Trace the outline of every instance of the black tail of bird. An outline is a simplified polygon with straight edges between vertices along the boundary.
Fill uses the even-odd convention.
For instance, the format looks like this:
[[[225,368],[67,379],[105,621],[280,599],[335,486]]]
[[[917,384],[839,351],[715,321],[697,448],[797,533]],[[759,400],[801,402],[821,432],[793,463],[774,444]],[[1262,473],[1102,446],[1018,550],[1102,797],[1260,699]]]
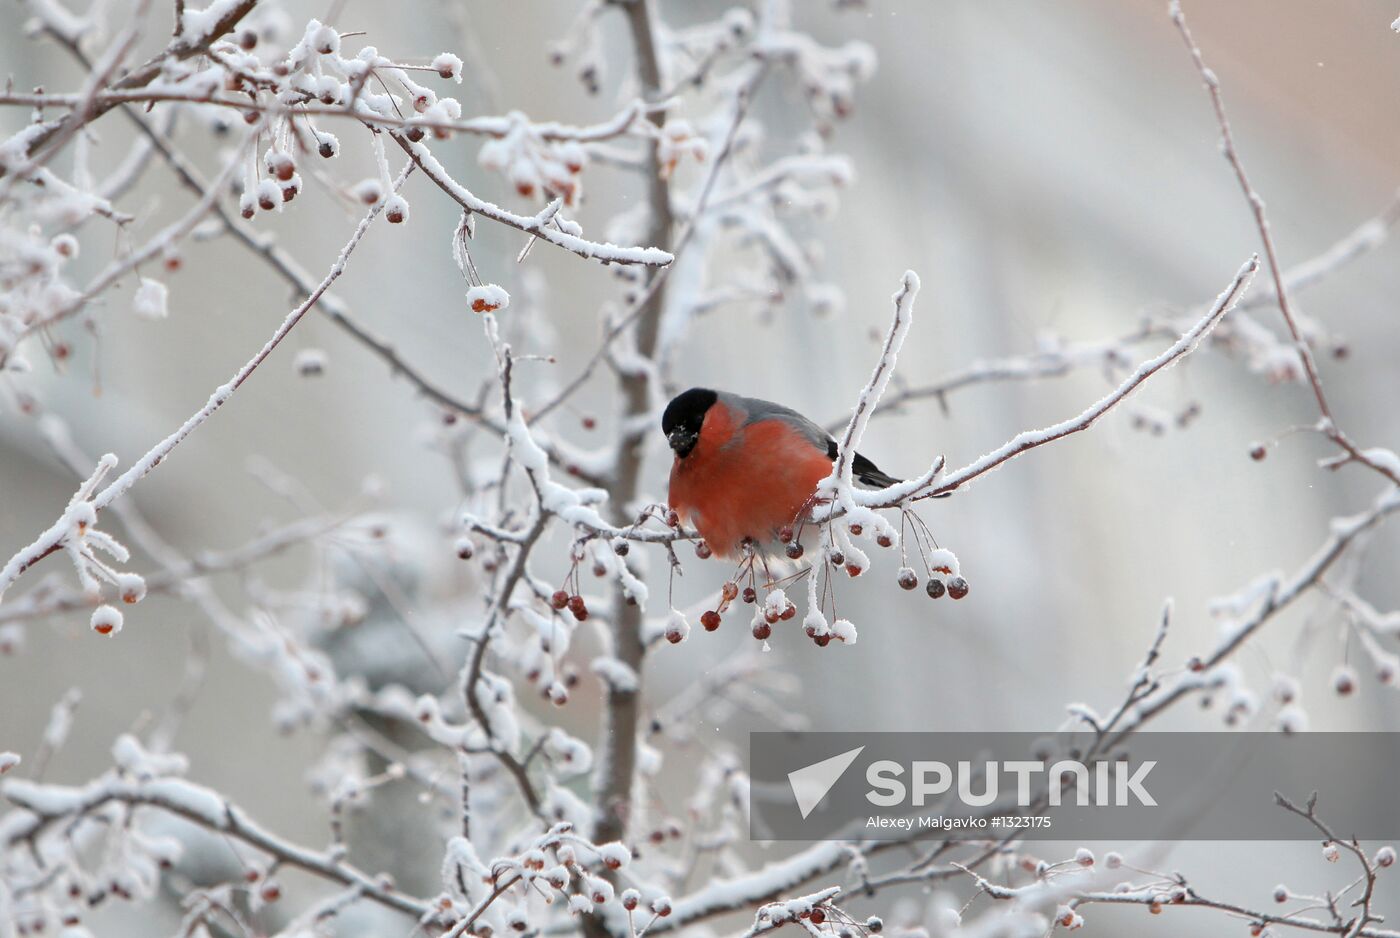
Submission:
[[[877,488],[884,488],[898,483],[902,481],[886,474],[877,467],[867,458],[858,453],[854,457],[852,465],[853,474],[856,479],[865,485]]]

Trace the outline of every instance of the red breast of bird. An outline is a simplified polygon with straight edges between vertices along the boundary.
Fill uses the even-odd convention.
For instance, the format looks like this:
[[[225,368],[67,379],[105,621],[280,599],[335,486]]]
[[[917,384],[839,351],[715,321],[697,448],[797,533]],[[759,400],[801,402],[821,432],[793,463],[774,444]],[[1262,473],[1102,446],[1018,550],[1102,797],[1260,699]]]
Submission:
[[[830,475],[838,444],[816,424],[790,408],[767,401],[695,387],[673,398],[663,415],[662,426],[674,453],[668,492],[668,505],[699,532],[711,549],[720,556],[735,556],[745,538],[761,544],[772,540],[783,526],[798,525],[811,509],[818,482]],[[884,486],[898,482],[857,454],[853,466],[856,478],[867,485]]]

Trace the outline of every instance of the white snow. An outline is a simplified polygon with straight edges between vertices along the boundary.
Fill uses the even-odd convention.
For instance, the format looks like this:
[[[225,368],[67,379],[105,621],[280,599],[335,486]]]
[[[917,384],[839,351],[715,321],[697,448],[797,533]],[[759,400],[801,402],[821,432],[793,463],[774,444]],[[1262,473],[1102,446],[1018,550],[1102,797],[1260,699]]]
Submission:
[[[164,283],[150,278],[141,278],[139,286],[133,299],[132,309],[134,314],[147,320],[159,320],[168,317],[168,289]]]
[[[431,63],[431,67],[438,72],[441,77],[453,80],[460,84],[463,80],[463,60],[453,53],[443,52],[436,56]]]
[[[91,615],[90,626],[94,631],[104,635],[115,635],[121,632],[124,619],[122,612],[114,606],[104,604],[97,607]]]
[[[509,307],[510,299],[509,293],[497,284],[484,284],[471,287],[466,294],[467,306],[474,312],[480,313],[504,310]]]

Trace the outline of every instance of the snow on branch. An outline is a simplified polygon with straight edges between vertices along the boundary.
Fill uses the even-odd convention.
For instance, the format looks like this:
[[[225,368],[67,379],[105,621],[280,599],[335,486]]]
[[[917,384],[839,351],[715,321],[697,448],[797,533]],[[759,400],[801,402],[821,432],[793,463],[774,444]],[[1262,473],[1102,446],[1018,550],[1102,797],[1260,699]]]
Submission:
[[[74,549],[74,531],[95,526],[97,514],[126,493],[141,479],[150,473],[184,440],[226,403],[236,391],[269,356],[315,303],[344,272],[348,260],[382,207],[376,204],[361,220],[326,275],[306,299],[291,310],[264,345],[236,371],[229,381],[215,389],[205,404],[168,436],[150,449],[129,468],[101,490],[96,492],[96,484],[117,463],[114,455],[105,457],[94,477],[76,493],[65,513],[36,540],[16,553],[0,570],[0,598],[13,581],[40,560],[59,549]],[[401,184],[411,170],[409,165],[399,176],[394,188]]]
[[[1194,350],[1202,338],[1210,332],[1239,300],[1260,265],[1256,255],[1241,267],[1230,284],[1217,298],[1210,310],[1191,328],[1160,354],[1143,362],[1110,393],[1076,416],[1044,429],[1019,433],[1006,443],[969,464],[942,477],[934,488],[918,497],[936,496],[954,491],[1032,449],[1087,429],[1102,416],[1131,394],[1149,378]]]
[[[434,183],[466,210],[517,229],[587,259],[599,260],[604,263],[633,264],[663,268],[675,259],[670,253],[655,247],[622,247],[611,243],[591,241],[582,237],[576,225],[557,218],[549,208],[533,217],[521,216],[478,197],[452,177],[426,146],[396,132],[393,138]]]
[[[894,295],[895,314],[884,341],[880,357],[870,378],[860,393],[846,428],[838,444],[837,457],[831,475],[818,486],[818,491],[845,513],[848,524],[867,524],[889,536],[894,533],[891,525],[881,516],[859,503],[854,486],[853,467],[856,453],[868,425],[893,376],[899,352],[912,326],[914,303],[921,285],[918,277],[913,271],[905,271],[900,288]],[[917,492],[938,471],[935,467],[917,480],[899,483],[880,492],[883,499],[892,499],[895,504]]]

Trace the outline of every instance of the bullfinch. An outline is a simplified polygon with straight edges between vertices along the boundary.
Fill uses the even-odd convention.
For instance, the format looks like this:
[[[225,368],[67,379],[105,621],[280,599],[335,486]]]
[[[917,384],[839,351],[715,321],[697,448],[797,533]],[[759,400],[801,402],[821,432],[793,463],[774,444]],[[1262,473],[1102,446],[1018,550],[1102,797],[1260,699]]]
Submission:
[[[671,399],[662,416],[662,429],[675,456],[669,479],[668,506],[695,527],[714,554],[732,556],[746,539],[761,544],[774,539],[782,527],[798,525],[811,508],[818,483],[830,474],[839,449],[835,440],[820,427],[792,409],[771,402],[703,388],[692,388]],[[885,487],[900,481],[879,470],[868,458],[856,453],[852,466],[854,478],[866,486]]]

